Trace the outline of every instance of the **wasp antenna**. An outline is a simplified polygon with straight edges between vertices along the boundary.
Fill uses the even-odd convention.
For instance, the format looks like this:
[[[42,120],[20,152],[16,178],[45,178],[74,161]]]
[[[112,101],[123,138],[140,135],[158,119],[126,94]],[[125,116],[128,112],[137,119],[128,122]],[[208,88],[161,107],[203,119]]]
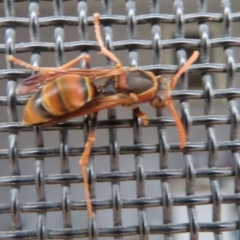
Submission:
[[[122,65],[119,59],[111,52],[104,46],[104,44],[101,33],[100,26],[100,22],[99,17],[100,19],[100,15],[99,13],[95,13],[93,16],[95,31],[96,38],[100,47],[100,52],[104,55],[109,58],[114,62],[115,62],[116,66],[116,67],[121,68],[122,66]]]
[[[174,119],[179,132],[180,142],[180,149],[183,149],[185,147],[186,141],[186,133],[184,127],[180,118],[173,104],[173,101],[169,98],[168,102],[168,106]]]
[[[196,61],[199,55],[199,52],[198,51],[194,51],[190,58],[187,61],[178,71],[174,76],[172,79],[170,86],[171,89],[175,88],[177,82],[179,77]]]

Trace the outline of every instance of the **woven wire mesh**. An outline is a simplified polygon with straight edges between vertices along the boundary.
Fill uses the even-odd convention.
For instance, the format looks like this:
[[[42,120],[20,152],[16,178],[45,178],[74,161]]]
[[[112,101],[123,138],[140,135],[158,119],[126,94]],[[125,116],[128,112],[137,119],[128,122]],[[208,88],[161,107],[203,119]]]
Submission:
[[[1,89],[0,104],[1,110],[0,121],[0,239],[175,239],[240,239],[239,224],[240,160],[238,151],[240,145],[238,127],[239,123],[238,100],[240,93],[239,87],[240,55],[239,49],[240,43],[239,33],[240,7],[238,1],[184,1],[178,0],[172,1],[112,1],[108,0],[96,1],[24,1],[0,0],[1,63],[0,78]],[[178,88],[171,94],[188,134],[188,141],[184,150],[180,150],[178,144],[179,140],[174,121],[167,109],[157,112],[144,103],[142,109],[149,115],[149,125],[143,128],[140,121],[127,109],[120,108],[101,112],[99,117],[96,143],[93,148],[88,170],[91,193],[96,217],[88,220],[81,176],[78,162],[87,136],[89,121],[88,117],[75,119],[54,126],[42,127],[26,127],[21,124],[22,113],[28,97],[15,95],[15,89],[18,83],[31,74],[29,70],[13,65],[6,61],[6,55],[12,54],[35,65],[46,66],[59,66],[81,53],[89,52],[92,57],[92,66],[105,67],[111,64],[103,56],[97,55],[99,48],[94,36],[92,14],[98,11],[101,15],[102,30],[106,46],[119,56],[124,65],[136,66],[152,71],[156,74],[167,74],[171,77],[186,60],[188,55],[194,50],[200,50],[200,60],[189,68],[188,72],[180,78]],[[80,67],[84,67],[83,61]]]

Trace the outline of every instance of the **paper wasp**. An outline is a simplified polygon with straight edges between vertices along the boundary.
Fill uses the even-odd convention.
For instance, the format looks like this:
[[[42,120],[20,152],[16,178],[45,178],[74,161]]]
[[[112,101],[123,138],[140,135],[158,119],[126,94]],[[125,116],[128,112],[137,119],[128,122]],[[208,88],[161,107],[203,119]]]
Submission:
[[[95,69],[76,69],[70,68],[80,61],[84,59],[89,67],[90,59],[90,55],[81,55],[73,60],[58,68],[36,67],[11,56],[8,56],[8,60],[15,63],[38,72],[38,73],[26,79],[18,85],[16,92],[22,94],[34,93],[27,102],[24,113],[23,122],[26,125],[48,125],[57,123],[79,116],[90,114],[96,116],[99,111],[112,108],[119,106],[131,107],[136,115],[141,118],[143,125],[148,123],[146,114],[141,111],[138,105],[145,102],[149,102],[155,109],[161,109],[168,105],[174,118],[179,131],[180,139],[180,148],[184,148],[186,141],[186,136],[184,128],[171,100],[171,92],[174,88],[178,79],[198,57],[199,53],[195,51],[188,61],[181,67],[170,82],[165,76],[155,76],[151,71],[144,71],[136,68],[124,67],[115,55],[105,48],[103,42],[100,30],[100,15],[96,13],[94,16],[94,24],[96,36],[102,54],[111,59],[116,64],[115,68]],[[82,173],[85,192],[88,215],[90,218],[94,216],[90,196],[86,169],[91,148],[95,140],[95,133],[96,123],[92,125],[84,151],[79,162]],[[104,84],[98,87],[93,83],[98,80],[105,80]]]

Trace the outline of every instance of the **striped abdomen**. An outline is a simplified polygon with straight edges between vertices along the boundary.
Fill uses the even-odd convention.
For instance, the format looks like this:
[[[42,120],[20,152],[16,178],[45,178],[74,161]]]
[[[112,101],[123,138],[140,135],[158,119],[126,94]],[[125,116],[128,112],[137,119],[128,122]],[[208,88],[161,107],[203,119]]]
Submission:
[[[72,112],[76,110],[92,99],[96,94],[96,88],[87,77],[83,77],[78,75],[72,74],[67,74],[60,77],[55,80],[44,85],[42,89],[32,96],[27,103],[24,114],[23,119],[23,123],[28,125],[39,124],[46,122],[55,118]]]

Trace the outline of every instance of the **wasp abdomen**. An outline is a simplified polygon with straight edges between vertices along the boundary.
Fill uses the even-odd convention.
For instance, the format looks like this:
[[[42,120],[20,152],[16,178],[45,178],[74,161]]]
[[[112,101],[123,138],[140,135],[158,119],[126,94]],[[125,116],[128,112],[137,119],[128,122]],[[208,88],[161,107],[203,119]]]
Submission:
[[[66,74],[47,84],[43,86],[43,88],[30,98],[26,106],[23,121],[24,123],[29,125],[42,123],[50,120],[55,117],[63,115],[74,111],[81,107],[95,96],[97,91],[96,88],[87,77],[83,77],[75,74]]]

